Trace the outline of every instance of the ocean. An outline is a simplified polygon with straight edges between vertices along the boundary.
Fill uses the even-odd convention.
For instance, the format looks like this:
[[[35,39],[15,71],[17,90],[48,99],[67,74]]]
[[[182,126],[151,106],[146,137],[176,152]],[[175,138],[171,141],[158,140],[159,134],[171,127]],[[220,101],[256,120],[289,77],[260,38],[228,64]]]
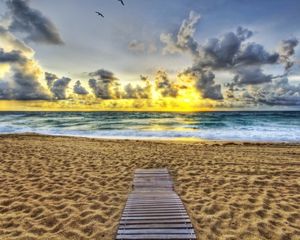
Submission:
[[[146,112],[0,112],[0,134],[23,133],[34,133],[54,135],[77,136],[99,138],[128,139],[160,139],[207,140],[252,141],[285,142],[300,142],[300,112],[295,111],[291,112],[286,111],[282,112],[275,111],[257,112],[241,112],[234,111],[230,112],[209,112],[187,113],[168,113]]]

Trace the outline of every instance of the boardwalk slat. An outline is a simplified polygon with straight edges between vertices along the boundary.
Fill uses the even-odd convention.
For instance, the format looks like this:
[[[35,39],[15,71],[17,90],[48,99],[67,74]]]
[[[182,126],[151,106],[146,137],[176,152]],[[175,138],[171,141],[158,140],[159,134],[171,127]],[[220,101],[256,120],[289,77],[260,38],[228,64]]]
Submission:
[[[195,232],[191,229],[172,229],[166,228],[164,229],[142,229],[118,230],[118,234],[129,234],[127,235],[136,234],[192,234]]]
[[[151,223],[155,224],[170,223],[182,223],[187,224],[191,223],[189,219],[166,219],[168,220],[162,219],[158,219],[152,220],[154,219],[148,220],[127,220],[123,221],[121,218],[120,224],[130,225],[131,224],[147,224]]]
[[[148,223],[150,224],[146,224],[128,225],[120,225],[120,227],[119,229],[154,229],[164,228],[173,229],[185,229],[192,228],[192,225],[190,224],[178,224],[162,223],[158,224]]]
[[[154,204],[146,204],[148,205],[142,204],[144,205],[128,205],[127,204],[126,209],[137,209],[150,208],[148,209],[155,208],[164,208],[169,207],[173,208],[175,207],[180,208],[184,207],[182,205],[178,204],[160,204],[160,206],[158,206]]]
[[[146,220],[155,219],[153,220],[160,219],[188,219],[188,218],[187,214],[186,216],[153,216],[155,217],[149,216],[144,216],[140,217],[132,216],[133,217],[127,216],[122,216],[121,220]]]
[[[175,234],[171,235],[153,234],[144,234],[142,235],[119,235],[117,236],[117,240],[121,240],[121,239],[125,240],[129,240],[129,239],[133,240],[140,239],[153,239],[151,240],[158,239],[176,239],[185,240],[192,239],[196,239],[196,238],[195,234]]]
[[[189,217],[181,200],[178,195],[174,192],[174,188],[172,179],[167,169],[136,169],[133,184],[134,191],[129,196],[120,221],[116,239],[121,240],[132,239],[177,239],[188,240],[196,239],[195,233]]]
[[[158,217],[163,216],[174,217],[172,216],[177,217],[184,217],[188,218],[188,215],[185,213],[177,213],[179,212],[171,213],[148,213],[142,212],[144,213],[127,213],[122,216],[127,217],[140,217],[144,216],[146,217],[155,216],[153,217],[157,216]]]
[[[132,210],[124,210],[123,214],[129,214],[133,213],[131,214],[146,213],[185,213],[187,212],[183,209],[177,209],[165,210],[167,209],[158,210],[154,209],[150,210],[145,209],[147,210],[142,209],[138,210],[134,210],[130,209]]]

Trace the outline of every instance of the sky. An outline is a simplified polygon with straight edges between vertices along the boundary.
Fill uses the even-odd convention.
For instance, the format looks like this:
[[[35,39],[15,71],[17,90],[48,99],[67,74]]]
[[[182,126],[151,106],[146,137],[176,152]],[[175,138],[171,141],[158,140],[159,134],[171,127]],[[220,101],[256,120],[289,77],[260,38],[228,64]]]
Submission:
[[[162,111],[194,111],[222,109],[243,109],[300,110],[300,53],[299,42],[300,2],[296,0],[252,0],[124,0],[125,7],[117,0],[0,0],[0,110],[88,110],[99,111],[103,110]],[[96,11],[102,12],[104,18],[98,15]]]

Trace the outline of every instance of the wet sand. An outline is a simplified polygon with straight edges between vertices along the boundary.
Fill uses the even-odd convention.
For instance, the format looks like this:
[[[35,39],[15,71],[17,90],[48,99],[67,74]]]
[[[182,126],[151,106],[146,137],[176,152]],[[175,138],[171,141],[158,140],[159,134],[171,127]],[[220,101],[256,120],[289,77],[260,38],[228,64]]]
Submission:
[[[120,217],[132,184],[134,169],[139,168],[168,168],[174,179],[176,190],[182,199],[194,225],[198,239],[265,239],[296,240],[300,239],[300,145],[292,144],[208,142],[172,142],[121,140],[110,140],[32,135],[1,135],[0,140],[0,239],[114,239]]]

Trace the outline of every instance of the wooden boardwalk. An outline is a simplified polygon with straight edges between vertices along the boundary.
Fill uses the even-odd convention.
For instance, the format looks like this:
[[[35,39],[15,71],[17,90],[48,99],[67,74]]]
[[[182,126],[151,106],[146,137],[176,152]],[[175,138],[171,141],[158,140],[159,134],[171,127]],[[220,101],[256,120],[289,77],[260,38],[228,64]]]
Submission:
[[[182,202],[178,195],[174,192],[172,180],[167,169],[137,169],[135,173],[133,186],[134,188],[133,192],[129,195],[120,223],[116,238],[117,240],[138,239],[180,239],[184,240],[191,239],[196,239],[195,232]]]

